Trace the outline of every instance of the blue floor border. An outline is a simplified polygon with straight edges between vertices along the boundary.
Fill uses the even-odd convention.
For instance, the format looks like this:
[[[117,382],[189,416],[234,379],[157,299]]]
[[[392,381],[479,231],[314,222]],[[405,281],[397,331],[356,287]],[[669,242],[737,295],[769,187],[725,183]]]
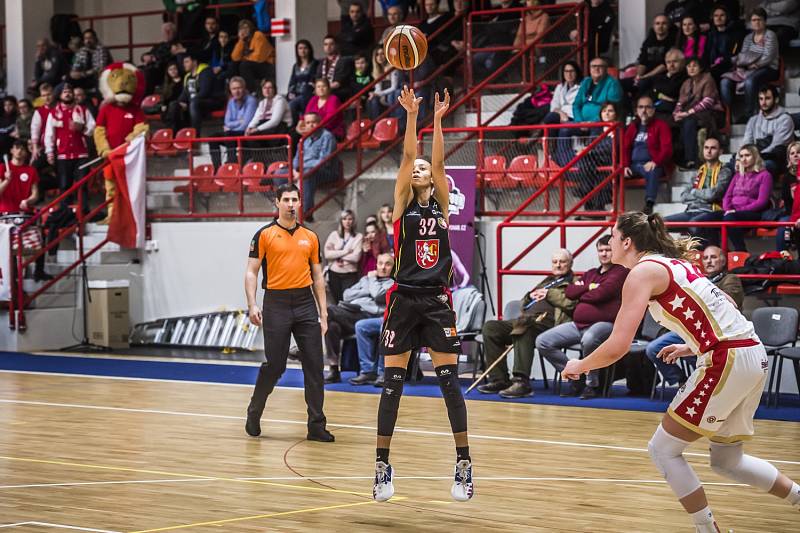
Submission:
[[[89,357],[58,355],[40,355],[16,352],[0,352],[0,370],[86,375],[106,377],[132,378],[251,385],[255,382],[259,366],[253,365],[202,363],[183,361],[159,361],[144,359],[123,359],[111,357]],[[664,412],[677,389],[667,388],[664,401],[642,397],[627,396],[625,386],[613,386],[611,397],[582,400],[578,398],[562,398],[553,393],[552,382],[549,389],[545,389],[542,381],[537,379],[534,383],[535,396],[514,400],[503,399],[496,395],[485,395],[473,390],[466,398],[470,400],[493,401],[545,405],[560,405],[610,409],[656,412]],[[795,394],[781,396],[781,406],[777,408],[760,405],[755,418],[769,420],[800,421],[800,398]],[[404,388],[404,396],[440,397],[439,387],[435,377],[427,377],[421,381],[408,383]],[[325,390],[332,391],[378,394],[381,390],[370,385],[362,386],[352,386],[346,381],[355,373],[343,372],[342,383],[327,385]],[[302,370],[289,368],[279,381],[278,386],[303,388]],[[462,389],[467,389],[469,379],[461,378]]]

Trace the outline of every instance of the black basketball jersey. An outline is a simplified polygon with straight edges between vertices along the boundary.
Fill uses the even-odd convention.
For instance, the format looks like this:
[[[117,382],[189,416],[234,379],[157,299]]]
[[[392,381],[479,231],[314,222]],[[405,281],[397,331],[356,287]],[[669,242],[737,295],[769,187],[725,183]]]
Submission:
[[[415,200],[406,208],[401,218],[395,221],[395,257],[394,278],[398,284],[419,287],[448,287],[452,276],[452,262],[448,231],[448,223],[444,213],[435,199],[431,197],[427,206],[422,206]]]

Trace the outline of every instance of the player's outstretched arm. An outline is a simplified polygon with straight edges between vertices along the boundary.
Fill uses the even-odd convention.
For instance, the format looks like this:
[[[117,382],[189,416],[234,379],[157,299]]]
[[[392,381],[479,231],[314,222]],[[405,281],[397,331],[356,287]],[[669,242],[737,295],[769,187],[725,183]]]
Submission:
[[[402,159],[398,171],[395,187],[394,198],[393,221],[400,219],[411,199],[413,193],[411,187],[411,176],[414,162],[416,158],[417,136],[416,124],[421,97],[416,97],[413,90],[404,85],[398,100],[407,113],[406,128],[404,138]]]
[[[581,360],[570,360],[562,373],[565,378],[572,379],[577,379],[583,374],[596,369],[607,367],[623,357],[629,350],[639,325],[643,317],[652,294],[659,294],[665,290],[669,281],[667,272],[664,268],[651,262],[639,264],[633,268],[627,277],[622,290],[622,300],[620,310],[617,315],[612,332],[608,339],[588,356]]]
[[[449,90],[444,89],[444,98],[440,100],[438,91],[435,93],[434,110],[434,128],[431,160],[434,195],[437,201],[447,216],[449,204],[449,189],[445,171],[444,154],[444,145],[441,121],[449,108],[450,100]]]

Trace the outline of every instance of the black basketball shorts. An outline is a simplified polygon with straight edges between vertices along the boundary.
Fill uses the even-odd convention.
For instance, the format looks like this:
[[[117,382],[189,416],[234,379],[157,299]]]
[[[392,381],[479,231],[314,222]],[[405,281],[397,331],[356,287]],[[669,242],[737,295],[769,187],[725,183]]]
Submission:
[[[459,353],[461,344],[457,336],[455,313],[452,308],[452,299],[450,293],[446,288],[421,290],[402,287],[395,285],[387,293],[387,305],[380,340],[380,355],[395,355],[423,347],[442,353]]]

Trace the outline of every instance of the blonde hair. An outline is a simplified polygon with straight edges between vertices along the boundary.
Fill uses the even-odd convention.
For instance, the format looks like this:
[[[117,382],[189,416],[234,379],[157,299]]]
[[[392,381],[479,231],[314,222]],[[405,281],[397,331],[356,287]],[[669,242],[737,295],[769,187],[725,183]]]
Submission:
[[[388,61],[386,61],[386,65],[380,65],[377,60],[378,52],[382,50],[382,46],[377,46],[373,49],[372,56],[372,78],[377,79],[384,74],[389,67]]]
[[[657,213],[647,215],[641,212],[626,212],[618,217],[616,226],[623,238],[630,238],[638,252],[654,252],[672,258],[678,259],[693,260],[695,253],[699,246],[700,241],[694,237],[675,239],[670,236],[666,229],[663,218]]]
[[[737,160],[738,158],[738,153],[745,150],[750,153],[754,160],[753,172],[759,172],[765,168],[765,164],[757,146],[753,144],[743,145],[738,151],[737,154]],[[738,160],[737,162],[737,173],[738,171]],[[788,155],[788,148],[787,153]]]
[[[787,155],[787,165],[789,169],[792,173],[797,174],[798,169],[796,165],[792,166],[790,157],[790,153],[793,148],[797,148],[800,149],[800,141],[792,141],[787,147],[786,153]]]

